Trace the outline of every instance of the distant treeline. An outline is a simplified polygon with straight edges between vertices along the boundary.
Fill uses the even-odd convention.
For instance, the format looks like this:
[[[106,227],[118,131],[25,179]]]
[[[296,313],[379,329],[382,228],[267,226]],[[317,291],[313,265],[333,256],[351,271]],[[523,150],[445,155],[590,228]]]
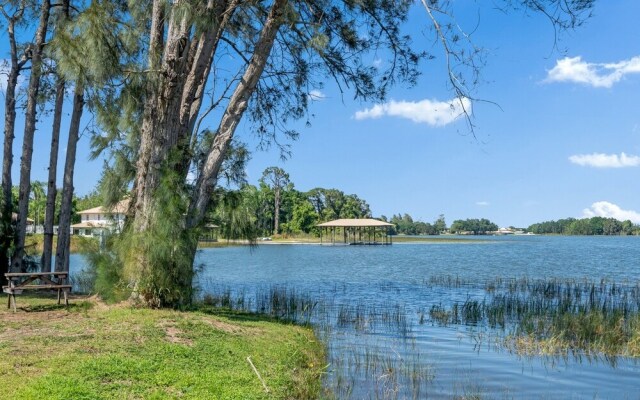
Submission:
[[[480,235],[489,233],[497,231],[499,229],[496,224],[488,220],[483,218],[484,219],[475,219],[457,220],[452,223],[450,230],[451,233],[470,233],[476,235]]]
[[[240,188],[233,190],[218,188],[208,211],[207,221],[221,227],[222,237],[235,238],[257,236],[268,236],[274,234],[319,234],[317,223],[343,218],[373,218],[368,202],[354,194],[347,194],[337,189],[315,188],[308,191],[298,191],[286,172],[280,168],[270,167],[265,170],[258,185],[243,184]],[[499,229],[498,225],[487,219],[476,219],[454,220],[450,227],[447,227],[444,214],[440,214],[432,223],[416,220],[410,215],[405,213],[393,215],[389,218],[383,215],[378,219],[395,224],[389,234],[414,235],[438,235],[443,233],[480,235],[493,233]],[[580,235],[640,235],[640,226],[628,220],[620,221],[613,218],[593,217],[582,219],[568,218],[555,221],[547,221],[531,225],[524,231],[539,234]],[[95,207],[102,203],[102,194],[97,190],[81,198],[74,198],[73,205],[74,211]],[[45,197],[36,193],[33,197],[35,203]],[[38,210],[45,208],[35,205],[29,209]],[[79,222],[79,215],[74,213],[74,222]],[[32,187],[45,186],[36,184]]]
[[[413,219],[410,215],[405,213],[404,215],[399,215],[401,214],[393,215],[389,220],[385,215],[381,216],[381,220],[394,224],[396,227],[391,229],[390,234],[395,235],[395,234],[412,235],[437,235],[445,232],[447,228],[444,215],[441,214],[433,223],[429,223]]]
[[[388,219],[384,216],[381,217],[382,220],[389,222],[395,225],[395,229],[391,229],[391,234],[416,235],[438,235],[444,233],[481,235],[497,231],[499,229],[496,224],[486,219],[476,219],[454,220],[450,228],[447,227],[444,215],[440,214],[438,218],[432,223],[428,223],[418,220],[414,220],[410,215],[405,213],[404,215],[395,215]]]
[[[288,179],[282,180],[276,185],[264,178],[257,186],[246,184],[237,190],[219,190],[213,209],[208,214],[208,221],[222,227],[221,233],[223,237],[232,238],[269,236],[275,234],[317,234],[319,231],[316,225],[322,222],[343,218],[371,218],[371,212],[368,203],[354,194],[347,194],[337,189],[315,188],[308,191],[298,191]]]
[[[629,220],[621,221],[613,218],[595,217],[582,219],[568,218],[555,221],[547,221],[534,224],[528,227],[526,231],[538,234],[582,235],[640,235],[640,225],[634,224]]]
[[[371,212],[368,203],[354,194],[347,194],[337,189],[317,188],[307,191],[298,191],[286,172],[279,168],[271,167],[265,170],[257,186],[245,183],[238,188],[217,188],[207,212],[206,223],[219,226],[222,237],[233,239],[268,236],[275,234],[299,234],[318,233],[317,223],[343,218],[371,218]],[[101,205],[104,200],[99,188],[85,196],[74,200],[74,210],[83,210]],[[76,213],[73,217],[79,221],[80,215]]]

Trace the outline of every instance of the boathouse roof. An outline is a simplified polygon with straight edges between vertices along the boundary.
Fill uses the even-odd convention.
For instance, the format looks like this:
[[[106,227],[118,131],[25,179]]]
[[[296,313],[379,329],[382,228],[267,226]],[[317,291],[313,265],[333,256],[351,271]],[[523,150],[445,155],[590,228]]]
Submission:
[[[330,221],[316,225],[319,227],[389,227],[393,226],[393,224],[382,221],[375,219],[339,219]]]

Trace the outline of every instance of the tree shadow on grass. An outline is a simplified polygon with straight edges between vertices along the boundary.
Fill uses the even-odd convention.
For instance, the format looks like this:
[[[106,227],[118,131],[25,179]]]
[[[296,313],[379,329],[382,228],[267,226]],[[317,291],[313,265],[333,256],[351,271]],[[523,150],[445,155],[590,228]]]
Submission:
[[[88,310],[94,307],[92,303],[81,298],[69,297],[69,304],[67,307],[64,303],[64,299],[61,300],[61,304],[57,304],[57,293],[40,293],[31,293],[27,295],[18,295],[15,297],[16,303],[16,308],[20,311],[28,313],[32,313],[51,312],[65,310],[71,312],[79,312]],[[10,310],[6,310],[13,312],[13,308]]]
[[[197,305],[194,310],[205,314],[228,319],[231,321],[244,322],[273,322],[282,324],[299,325],[294,321],[284,318],[277,318],[279,317],[265,314],[234,310],[227,308],[219,308],[203,305]]]

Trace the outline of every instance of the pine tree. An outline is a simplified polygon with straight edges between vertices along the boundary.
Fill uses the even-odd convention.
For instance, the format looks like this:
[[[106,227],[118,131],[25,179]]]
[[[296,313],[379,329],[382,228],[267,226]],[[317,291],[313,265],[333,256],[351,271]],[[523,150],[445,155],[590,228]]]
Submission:
[[[69,271],[71,213],[74,188],[73,185],[73,178],[76,159],[76,152],[80,129],[80,123],[84,108],[84,85],[76,80],[72,115],[70,123],[66,156],[62,193],[62,198],[59,222],[56,256],[55,271]]]
[[[42,58],[47,32],[51,5],[49,0],[43,0],[40,9],[40,14],[31,56],[31,67],[29,83],[27,90],[27,102],[25,114],[25,123],[22,152],[20,167],[20,177],[19,196],[17,228],[14,253],[11,266],[12,270],[20,272],[23,268],[22,263],[24,254],[24,250],[31,181],[31,171],[34,137],[36,129],[36,123],[37,105],[40,87],[42,71]]]
[[[2,197],[0,204],[0,283],[4,285],[5,279],[3,274],[9,270],[9,250],[12,245],[12,240],[14,236],[12,220],[13,208],[11,171],[13,162],[13,141],[15,137],[16,105],[16,89],[19,76],[30,56],[30,50],[26,51],[20,56],[16,36],[16,29],[18,25],[24,23],[26,8],[26,1],[20,1],[1,5],[0,11],[6,20],[10,51],[10,65],[5,92],[5,113],[2,183]]]
[[[53,249],[54,223],[56,208],[57,187],[56,185],[59,141],[66,82],[64,78],[61,74],[56,74],[56,90],[53,114],[52,133],[48,173],[47,190],[47,197],[44,226],[44,236],[42,260],[41,261],[42,271],[47,272],[51,271],[51,265]],[[70,4],[69,0],[63,0],[61,10],[58,16],[57,21],[58,29],[62,29],[69,17]]]
[[[264,170],[261,181],[269,185],[274,192],[274,227],[273,234],[276,235],[280,232],[279,228],[280,222],[280,214],[281,192],[283,188],[287,186],[290,182],[289,174],[279,167],[269,167]]]

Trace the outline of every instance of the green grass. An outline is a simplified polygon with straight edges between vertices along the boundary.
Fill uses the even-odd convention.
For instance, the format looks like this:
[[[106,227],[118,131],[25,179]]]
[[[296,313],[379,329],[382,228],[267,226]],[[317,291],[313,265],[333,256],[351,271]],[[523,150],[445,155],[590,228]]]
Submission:
[[[310,329],[251,314],[201,307],[197,311],[183,312],[168,310],[135,309],[124,305],[107,306],[93,299],[72,298],[69,309],[55,305],[53,297],[17,296],[18,313],[1,308],[0,315],[0,383],[2,397],[18,399],[247,399],[293,399],[316,398],[322,389],[320,379],[324,361],[323,348]],[[250,358],[270,390],[267,394],[246,358]]]
[[[97,250],[99,245],[98,238],[90,237],[85,237],[77,235],[70,235],[70,249],[71,253],[77,253],[83,251]],[[25,236],[25,250],[28,255],[34,255],[38,256],[42,254],[44,242],[44,234],[34,234]],[[57,235],[54,235],[53,240],[53,251],[55,255],[57,243]]]

